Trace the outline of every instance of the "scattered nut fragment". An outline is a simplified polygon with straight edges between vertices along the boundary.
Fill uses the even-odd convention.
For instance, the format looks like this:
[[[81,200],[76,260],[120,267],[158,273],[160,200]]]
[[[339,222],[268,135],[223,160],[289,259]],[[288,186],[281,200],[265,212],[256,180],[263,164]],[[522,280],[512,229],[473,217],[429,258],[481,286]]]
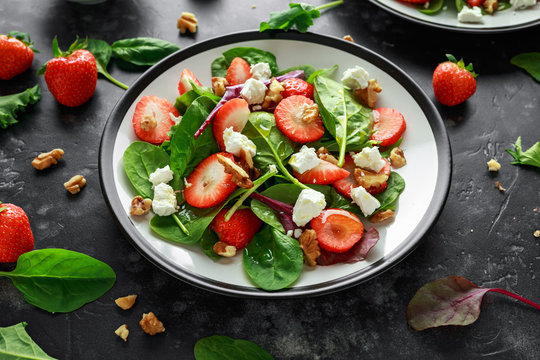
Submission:
[[[338,163],[338,160],[331,154],[328,151],[325,147],[322,147],[318,149],[316,153],[321,160],[327,161],[335,165],[339,164]]]
[[[499,181],[496,181],[494,184],[496,188],[498,188],[499,191],[504,192],[506,191],[506,189],[502,187],[502,186]]]
[[[283,97],[282,97],[281,93],[284,89],[280,82],[273,78],[272,79],[265,96],[264,101],[262,104],[262,109],[267,110],[271,109],[277,106],[277,104],[281,101]]]
[[[540,230],[537,230],[533,233],[534,237],[539,238],[540,238]]]
[[[181,16],[178,20],[177,23],[177,27],[180,31],[181,34],[185,34],[187,30],[191,33],[195,33],[197,28],[198,21],[193,13],[187,12],[182,12]]]
[[[390,210],[382,210],[384,211],[379,211],[377,212],[369,218],[369,221],[373,223],[377,223],[394,217],[395,215],[394,211]]]
[[[361,186],[367,189],[371,187],[378,187],[384,184],[388,179],[389,175],[385,173],[378,173],[360,168],[356,168],[354,171],[354,177],[357,183]]]
[[[161,333],[165,331],[165,329],[162,322],[158,320],[154,313],[152,312],[148,312],[150,313],[143,313],[143,317],[139,323],[144,332],[145,332],[150,335],[154,335],[158,333]]]
[[[217,157],[220,164],[224,166],[225,172],[232,175],[231,179],[234,183],[240,187],[245,188],[249,188],[253,187],[253,182],[250,180],[249,175],[246,171],[239,166],[231,159],[220,154],[217,154]]]
[[[136,216],[140,216],[145,215],[148,213],[152,206],[152,200],[148,198],[144,199],[140,196],[136,196],[132,199],[131,203],[130,214]]]
[[[374,108],[377,100],[377,94],[381,92],[382,88],[376,79],[370,79],[366,88],[362,89],[358,89],[354,90],[354,95],[356,99],[371,108]]]
[[[226,257],[231,257],[235,256],[237,251],[236,247],[228,244],[224,242],[219,241],[214,244],[213,249],[215,253],[221,256]]]
[[[349,41],[353,43],[355,42],[351,35],[346,35],[342,38],[345,40]]]
[[[487,162],[488,168],[490,172],[495,172],[499,171],[501,167],[500,163],[498,163],[495,159],[491,159],[491,160]]]
[[[317,236],[315,231],[311,229],[306,229],[299,238],[300,247],[301,247],[304,254],[304,259],[306,263],[310,266],[316,266],[316,260],[320,255],[320,248],[318,243]]]
[[[117,306],[124,310],[127,310],[133,307],[138,295],[127,295],[129,296],[121,297],[116,299],[115,302]]]
[[[34,168],[38,170],[43,170],[57,164],[62,157],[65,152],[61,149],[54,149],[48,152],[39,154],[31,163]]]
[[[222,77],[212,77],[212,89],[215,95],[218,96],[222,97],[225,93],[228,83],[226,79]]]
[[[129,331],[126,324],[122,324],[116,331],[115,329],[115,334],[119,336],[124,342],[127,342],[127,338],[129,334]]]
[[[537,213],[538,212],[538,208],[534,208],[533,211],[533,212]]]
[[[308,105],[304,103],[304,108],[301,117],[302,122],[309,124],[313,123],[318,117],[319,115],[319,109],[317,104],[309,105]]]
[[[65,188],[72,194],[75,194],[79,193],[86,183],[86,179],[81,175],[76,175],[71,178],[68,182],[64,183]]]
[[[397,148],[392,149],[389,157],[391,165],[395,168],[400,168],[406,165],[406,160],[404,156],[403,150],[399,147],[395,147]]]
[[[486,0],[483,2],[483,6],[484,8],[487,13],[492,14],[498,9],[498,0]]]
[[[246,171],[249,175],[251,179],[255,179],[259,177],[260,173],[259,169],[255,168],[254,165],[252,156],[250,151],[248,151],[243,148],[240,150],[239,163],[240,167]]]
[[[144,131],[151,131],[151,130],[156,128],[157,126],[157,121],[155,115],[155,114],[151,115],[145,115],[141,121],[140,124],[141,129]]]

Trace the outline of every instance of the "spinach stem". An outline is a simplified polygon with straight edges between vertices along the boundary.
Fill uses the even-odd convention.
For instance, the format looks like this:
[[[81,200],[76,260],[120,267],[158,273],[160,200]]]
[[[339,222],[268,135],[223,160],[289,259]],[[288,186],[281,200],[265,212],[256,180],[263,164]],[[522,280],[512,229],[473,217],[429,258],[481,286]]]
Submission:
[[[321,6],[316,7],[316,10],[322,10],[324,9],[334,7],[343,4],[344,1],[342,0],[337,0],[339,1],[334,1],[327,4],[319,5]]]
[[[119,81],[114,78],[107,72],[102,72],[103,75],[110,81],[114,84],[126,90],[128,89],[128,86],[125,84]]]
[[[268,143],[269,147],[272,152],[273,156],[276,160],[276,164],[279,169],[286,178],[294,184],[304,189],[310,189],[310,188],[303,184],[290,174],[283,164],[281,159],[276,152],[273,145],[270,142],[266,137],[265,139],[267,143]]]
[[[177,216],[176,214],[172,214],[173,218],[182,231],[188,236],[190,235],[189,231],[188,230],[185,226],[180,220]]]
[[[346,150],[346,136],[341,143],[340,146],[340,148],[339,157],[337,165],[338,167],[342,167],[344,165],[344,161]]]

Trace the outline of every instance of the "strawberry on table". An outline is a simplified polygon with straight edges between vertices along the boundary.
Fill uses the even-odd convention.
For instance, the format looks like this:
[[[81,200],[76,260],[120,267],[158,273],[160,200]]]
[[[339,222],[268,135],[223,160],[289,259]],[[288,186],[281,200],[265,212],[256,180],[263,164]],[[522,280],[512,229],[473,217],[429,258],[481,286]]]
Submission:
[[[284,89],[281,94],[284,98],[289,97],[295,95],[302,95],[308,98],[313,100],[314,89],[313,85],[310,84],[306,81],[302,79],[296,78],[290,78],[280,82]]]
[[[274,112],[277,128],[286,136],[293,141],[301,143],[305,143],[315,141],[321,138],[324,134],[324,127],[322,119],[319,113],[318,106],[310,99],[302,95],[292,95],[280,101]]]
[[[71,107],[75,107],[83,104],[91,98],[95,91],[97,80],[97,68],[95,58],[89,51],[84,49],[86,46],[86,41],[80,42],[78,39],[72,44],[67,52],[62,52],[58,46],[57,38],[55,37],[52,44],[53,53],[55,57],[47,62],[38,72],[38,74],[44,74],[48,89],[60,104]]]
[[[320,247],[330,252],[341,253],[346,251],[353,247],[362,237],[364,230],[363,224],[357,216],[350,212],[342,209],[326,209],[318,216],[310,221],[311,229],[315,230]]]
[[[301,182],[305,184],[311,184],[328,185],[340,180],[348,177],[350,173],[345,169],[331,163],[327,161],[321,160],[319,164],[310,170],[308,170],[301,174],[293,170],[293,175]]]
[[[0,35],[0,80],[8,80],[26,71],[32,65],[35,50],[28,34],[13,31],[5,35]]]
[[[354,174],[356,167],[355,163],[353,159],[350,154],[346,154],[344,164],[342,168],[343,169],[347,170],[350,174],[345,178],[337,181],[332,184],[337,191],[342,195],[346,196],[350,198],[351,196],[351,188],[359,186],[355,179]],[[369,193],[373,195],[381,192],[385,190],[387,186],[387,182],[384,182],[380,187],[372,186],[366,189]],[[385,165],[379,172],[379,174],[385,174],[388,176],[390,175],[391,169],[389,162],[385,160]]]
[[[218,111],[213,120],[213,134],[215,139],[221,150],[225,150],[223,135],[225,129],[232,127],[234,131],[241,132],[247,122],[250,113],[249,106],[246,100],[238,98],[228,100]]]
[[[370,139],[379,142],[378,146],[388,146],[393,144],[399,140],[406,129],[406,123],[402,114],[397,110],[389,108],[378,108],[373,110],[379,114],[374,117],[373,132]]]
[[[0,202],[0,262],[16,262],[20,255],[29,251],[33,250],[34,244],[34,240],[27,215],[24,210],[17,206],[12,204]]]
[[[225,221],[225,215],[229,209],[225,208],[219,212],[212,222],[210,228],[217,233],[219,240],[238,249],[244,248],[258,231],[262,225],[262,221],[248,208],[236,210],[229,221]]]
[[[232,86],[245,83],[245,81],[251,77],[251,69],[249,63],[245,60],[239,57],[235,57],[231,62],[227,71],[226,78],[228,85]]]
[[[180,116],[177,110],[172,103],[165,99],[150,95],[151,96],[144,96],[137,104],[134,113],[132,121],[135,133],[142,140],[150,143],[159,145],[170,138],[167,134],[171,127],[175,124],[170,115],[171,113],[176,117]]]
[[[182,95],[187,92],[193,89],[191,82],[192,82],[198,85],[199,86],[203,86],[200,82],[192,72],[188,69],[184,69],[181,74],[178,86],[179,94]]]
[[[224,201],[235,189],[236,185],[232,180],[232,175],[225,172],[225,167],[219,162],[217,154],[220,154],[234,161],[234,158],[232,154],[222,152],[209,156],[197,165],[193,171],[186,180],[189,185],[184,190],[184,197],[187,203],[198,208],[207,208],[215,206]]]
[[[435,96],[440,103],[444,105],[451,106],[457,105],[464,102],[476,92],[476,82],[475,78],[477,75],[473,70],[473,64],[465,65],[463,59],[458,61],[454,56],[447,54],[448,61],[442,63],[438,65],[433,74],[433,87]]]

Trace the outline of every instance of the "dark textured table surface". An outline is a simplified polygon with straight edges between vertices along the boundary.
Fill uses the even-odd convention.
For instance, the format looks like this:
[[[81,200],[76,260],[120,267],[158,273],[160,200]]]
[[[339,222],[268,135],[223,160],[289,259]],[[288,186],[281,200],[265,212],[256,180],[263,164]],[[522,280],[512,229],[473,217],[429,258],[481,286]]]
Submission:
[[[437,105],[447,129],[452,148],[453,174],[448,200],[439,219],[414,252],[390,270],[375,279],[338,293],[308,299],[262,300],[233,298],[200,290],[164,273],[140,255],[117,228],[101,194],[98,172],[98,149],[103,126],[124,91],[100,77],[94,98],[78,108],[61,107],[49,93],[43,79],[34,73],[52,54],[49,43],[56,34],[64,48],[78,35],[113,41],[122,38],[145,36],[161,38],[185,46],[225,33],[257,28],[260,21],[267,19],[271,10],[285,9],[288,1],[236,0],[162,1],[140,0],[110,0],[101,5],[83,6],[60,0],[0,1],[0,33],[16,30],[29,32],[41,53],[36,55],[31,70],[9,81],[0,81],[0,96],[21,91],[39,82],[43,92],[41,101],[20,117],[20,123],[0,132],[0,200],[20,205],[28,214],[38,248],[59,247],[83,252],[108,263],[117,273],[116,285],[100,299],[72,313],[53,315],[29,305],[7,279],[0,279],[0,327],[26,321],[29,334],[49,355],[61,359],[193,359],[193,346],[199,338],[216,334],[252,340],[270,352],[277,359],[381,359],[408,358],[446,359],[455,358],[540,359],[540,314],[532,308],[496,294],[487,294],[479,321],[467,327],[445,327],[417,333],[406,324],[405,307],[417,289],[425,283],[449,275],[461,275],[482,286],[502,287],[540,302],[540,240],[532,236],[540,226],[540,213],[532,211],[540,206],[540,170],[510,165],[511,157],[504,151],[521,135],[526,148],[540,139],[540,84],[509,63],[509,58],[520,52],[539,51],[540,27],[506,34],[470,35],[435,30],[399,19],[368,2],[351,0],[319,17],[310,31],[340,37],[350,33],[357,42],[383,55],[410,74],[432,98],[431,78],[434,67],[448,52],[472,62],[479,73],[477,93],[464,104],[453,108]],[[58,146],[66,151],[65,159],[51,171],[37,172],[29,163],[39,153]],[[151,337],[141,332],[137,323],[142,312],[154,311],[166,326],[166,333]],[[179,36],[175,21],[182,11],[194,11],[201,25],[195,35]],[[87,187],[77,196],[70,196],[61,184],[77,172],[87,177]],[[117,308],[113,300],[130,292],[141,295],[135,307],[127,312]],[[127,71],[111,66],[110,73],[125,83],[131,84],[141,73]],[[122,342],[113,332],[123,322],[132,330],[127,343]],[[500,172],[494,176],[488,173],[486,163],[491,157],[503,164]],[[503,194],[493,186],[496,179],[508,190]]]

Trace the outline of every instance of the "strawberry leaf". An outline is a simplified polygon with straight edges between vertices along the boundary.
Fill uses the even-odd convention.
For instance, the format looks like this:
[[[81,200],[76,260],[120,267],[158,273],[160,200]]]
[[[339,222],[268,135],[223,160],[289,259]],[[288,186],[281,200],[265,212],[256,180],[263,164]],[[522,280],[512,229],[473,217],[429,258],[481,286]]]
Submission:
[[[474,64],[470,63],[467,65],[465,65],[463,58],[458,61],[452,54],[446,54],[446,56],[448,60],[449,61],[456,64],[459,68],[464,69],[471,73],[472,76],[476,78],[478,75],[478,74],[474,72],[473,65]]]
[[[514,145],[515,151],[508,149],[505,150],[512,155],[515,160],[511,163],[518,165],[528,165],[533,166],[540,167],[540,142],[538,142],[525,151],[522,150],[521,137],[518,137]]]
[[[41,97],[41,91],[38,83],[33,87],[26,90],[20,93],[0,97],[0,128],[6,128],[11,125],[18,123],[17,117],[17,113],[25,110],[28,105],[37,103]]]
[[[33,48],[34,43],[32,42],[29,34],[17,31],[12,31],[7,34],[8,37],[12,37],[22,42],[28,47],[35,53],[39,53],[39,51]]]

